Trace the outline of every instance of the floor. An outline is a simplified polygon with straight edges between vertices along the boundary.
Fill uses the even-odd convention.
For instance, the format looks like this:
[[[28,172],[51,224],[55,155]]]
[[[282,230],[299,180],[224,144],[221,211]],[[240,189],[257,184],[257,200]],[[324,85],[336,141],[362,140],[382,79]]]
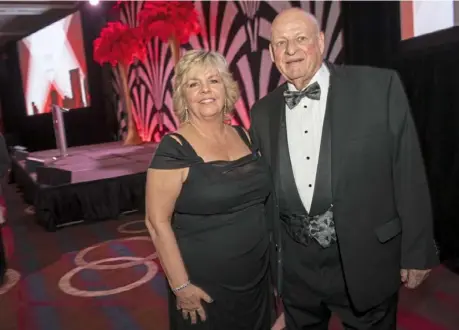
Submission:
[[[132,330],[143,329],[168,330],[165,287],[165,281],[156,257],[154,248],[143,225],[143,216],[138,213],[118,219],[68,227],[52,233],[45,231],[34,222],[33,215],[22,202],[14,187],[9,185],[6,190],[10,224],[14,235],[14,255],[10,262],[8,281],[0,290],[0,330]],[[402,330],[459,330],[459,276],[440,266],[432,274],[425,284],[416,291],[401,291],[398,327]],[[334,318],[329,329],[342,329]]]

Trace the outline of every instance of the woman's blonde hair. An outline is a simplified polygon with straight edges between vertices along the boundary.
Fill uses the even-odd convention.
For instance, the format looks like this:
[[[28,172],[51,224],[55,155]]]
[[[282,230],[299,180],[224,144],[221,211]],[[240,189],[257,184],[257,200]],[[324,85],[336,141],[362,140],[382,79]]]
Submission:
[[[234,108],[235,103],[239,97],[239,90],[237,82],[233,78],[229,70],[227,61],[222,55],[214,51],[198,50],[190,50],[183,55],[175,67],[175,72],[173,88],[173,99],[174,111],[180,123],[184,123],[188,120],[187,107],[184,97],[183,88],[187,81],[185,81],[187,75],[195,66],[209,67],[216,68],[221,76],[225,90],[225,100],[223,112],[224,118],[231,114]]]

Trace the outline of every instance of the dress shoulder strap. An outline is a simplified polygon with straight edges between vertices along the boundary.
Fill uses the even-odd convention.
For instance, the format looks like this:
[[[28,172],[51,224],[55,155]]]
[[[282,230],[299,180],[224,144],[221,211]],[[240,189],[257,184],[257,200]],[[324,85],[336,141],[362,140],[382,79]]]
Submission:
[[[172,133],[163,137],[156,150],[149,167],[159,169],[173,169],[189,167],[195,164],[202,162],[202,160],[196,153],[192,147],[184,137],[177,133]]]
[[[194,148],[193,147],[184,136],[179,133],[174,132],[169,134],[170,136],[174,136],[178,138],[180,140],[182,147],[186,149],[187,151],[188,152],[193,155],[198,156]]]
[[[252,149],[252,144],[249,138],[249,136],[246,130],[241,126],[233,126],[236,130],[241,138],[247,146],[251,149]]]

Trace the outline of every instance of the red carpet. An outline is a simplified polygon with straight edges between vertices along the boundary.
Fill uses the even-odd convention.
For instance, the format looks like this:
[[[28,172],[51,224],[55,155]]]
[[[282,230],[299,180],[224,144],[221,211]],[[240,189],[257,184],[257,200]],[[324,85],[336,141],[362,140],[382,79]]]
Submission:
[[[166,303],[165,280],[159,268],[154,249],[144,228],[142,215],[132,215],[121,219],[73,226],[50,234],[34,223],[33,216],[24,213],[25,207],[16,193],[9,191],[7,197],[10,223],[14,236],[14,256],[11,260],[8,281],[0,290],[0,330],[7,330],[134,330],[141,329],[168,330]],[[415,291],[402,290],[399,313],[399,330],[459,330],[459,277],[445,268],[439,266],[422,287]],[[342,329],[335,318],[330,328],[334,330]]]

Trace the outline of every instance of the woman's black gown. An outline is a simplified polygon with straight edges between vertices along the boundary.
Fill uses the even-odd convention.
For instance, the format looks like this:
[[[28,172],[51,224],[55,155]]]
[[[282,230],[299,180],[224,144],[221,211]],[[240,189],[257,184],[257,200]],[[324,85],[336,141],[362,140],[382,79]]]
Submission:
[[[266,330],[270,328],[271,297],[268,276],[268,236],[264,204],[271,190],[269,172],[250,143],[245,133],[240,127],[235,127],[240,136],[250,148],[252,153],[237,160],[204,162],[196,153],[190,144],[179,134],[173,134],[179,139],[180,143],[170,136],[165,136],[160,143],[150,166],[156,169],[173,169],[189,167],[188,177],[177,200],[172,224],[191,282],[200,287],[212,297],[215,302],[208,304],[203,302],[208,319],[193,326],[189,320],[184,320],[180,311],[176,309],[175,297],[169,289],[170,330]]]

